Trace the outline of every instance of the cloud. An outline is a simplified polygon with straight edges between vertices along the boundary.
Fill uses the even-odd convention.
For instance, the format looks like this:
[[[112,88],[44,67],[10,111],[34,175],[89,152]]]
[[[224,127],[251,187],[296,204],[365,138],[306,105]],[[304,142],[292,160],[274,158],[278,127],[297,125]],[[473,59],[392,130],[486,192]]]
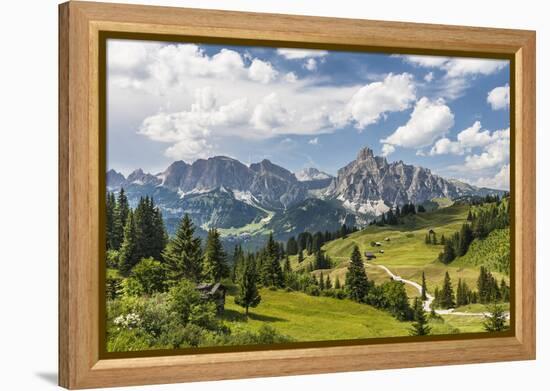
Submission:
[[[285,80],[290,83],[295,83],[298,79],[297,75],[293,72],[288,72],[284,77]]]
[[[415,93],[415,87],[412,74],[406,73],[395,75],[390,73],[383,81],[374,82],[366,85],[359,89],[353,96],[347,106],[345,112],[338,115],[339,121],[347,121],[351,120],[355,121],[355,127],[359,129],[363,129],[367,126],[378,122],[385,113],[400,111],[406,110],[416,98]]]
[[[383,144],[382,149],[381,155],[385,157],[395,152],[395,148],[393,145],[387,144]]]
[[[404,125],[397,128],[395,132],[385,139],[380,141],[383,143],[410,148],[419,148],[427,146],[431,144],[438,138],[446,134],[454,124],[454,116],[451,110],[442,99],[435,100],[431,100],[423,96],[416,104],[408,122]]]
[[[308,144],[315,145],[319,145],[319,141],[318,137],[316,137],[314,138],[309,140],[308,143]]]
[[[276,53],[285,58],[290,60],[299,59],[318,57],[323,57],[328,55],[328,51],[322,50],[301,49],[285,48],[279,48]]]
[[[447,138],[441,138],[435,143],[431,149],[429,154],[433,156],[434,155],[452,154],[459,155],[463,154],[464,150],[459,142],[454,142]]]
[[[498,110],[508,108],[510,103],[510,98],[509,94],[510,90],[508,83],[506,85],[495,88],[488,93],[487,98],[487,102],[489,103],[493,110]]]
[[[480,121],[475,121],[472,126],[458,133],[457,139],[462,147],[465,148],[481,147],[487,145],[493,140],[488,130],[480,131],[482,127]]]
[[[251,64],[248,70],[248,75],[251,80],[257,81],[266,84],[270,82],[275,79],[278,73],[272,66],[271,63],[262,61],[258,59],[254,59]]]
[[[437,68],[446,72],[446,76],[452,78],[478,74],[487,75],[492,74],[502,69],[508,65],[508,61],[491,59],[450,57],[430,56],[411,55],[407,56],[403,56],[404,61],[414,65],[429,68]]]
[[[509,163],[510,144],[509,135],[509,129],[499,131],[495,131],[492,135],[492,142],[484,147],[483,152],[467,156],[466,155],[464,169],[467,170],[482,170]]]
[[[251,117],[250,122],[256,129],[267,131],[272,131],[290,122],[292,114],[281,102],[279,97],[276,93],[272,93],[263,98],[261,103],[256,106]]]
[[[310,58],[306,60],[306,61],[303,65],[304,68],[308,70],[313,72],[314,71],[317,69],[317,62],[314,58]]]
[[[510,190],[510,164],[505,164],[494,176],[486,177],[480,177],[474,182],[477,186],[481,187],[485,187],[503,190]]]
[[[434,76],[433,72],[431,72],[427,73],[424,77],[424,80],[429,83],[434,79]]]
[[[435,56],[413,55],[403,56],[404,61],[414,65],[425,67],[440,67],[444,65],[450,59],[447,57]]]

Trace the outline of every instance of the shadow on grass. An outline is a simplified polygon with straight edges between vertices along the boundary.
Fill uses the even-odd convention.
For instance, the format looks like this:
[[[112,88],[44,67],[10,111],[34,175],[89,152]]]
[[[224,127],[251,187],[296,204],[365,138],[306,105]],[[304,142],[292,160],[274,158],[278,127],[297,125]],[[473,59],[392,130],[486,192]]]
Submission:
[[[253,312],[249,312],[248,319],[245,315],[244,312],[240,312],[235,310],[229,309],[225,309],[222,318],[229,321],[238,322],[245,322],[249,319],[258,321],[267,322],[285,322],[289,320],[272,316],[257,314]]]

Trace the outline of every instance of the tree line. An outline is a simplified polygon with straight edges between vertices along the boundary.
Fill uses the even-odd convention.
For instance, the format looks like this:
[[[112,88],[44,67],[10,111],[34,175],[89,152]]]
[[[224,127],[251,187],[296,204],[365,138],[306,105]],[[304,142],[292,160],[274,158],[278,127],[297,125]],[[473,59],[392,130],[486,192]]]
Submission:
[[[488,204],[482,204],[474,209],[469,210],[467,218],[468,222],[462,225],[461,229],[448,238],[442,237],[441,244],[444,245],[443,251],[439,254],[438,258],[442,263],[447,264],[451,263],[454,259],[465,255],[474,239],[485,239],[493,230],[507,228],[510,223],[510,219],[509,202],[504,202],[497,196],[489,196],[485,199],[492,201]]]
[[[350,234],[358,231],[358,228],[354,226],[350,227],[343,223],[339,230],[331,232],[330,231],[311,233],[306,231],[301,233],[296,237],[292,236],[287,240],[286,247],[286,252],[290,255],[297,255],[301,254],[303,260],[303,253],[306,252],[308,256],[319,251],[324,244],[330,241],[341,238],[345,238]]]

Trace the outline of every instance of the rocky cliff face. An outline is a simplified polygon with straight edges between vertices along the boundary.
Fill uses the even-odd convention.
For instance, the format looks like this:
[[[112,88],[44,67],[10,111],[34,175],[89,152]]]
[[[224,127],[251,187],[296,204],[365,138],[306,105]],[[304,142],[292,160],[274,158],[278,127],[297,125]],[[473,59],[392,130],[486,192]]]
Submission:
[[[329,198],[336,198],[348,204],[352,208],[360,209],[364,205],[379,201],[383,201],[387,206],[401,205],[409,202],[418,204],[433,198],[443,197],[454,198],[466,195],[476,195],[483,190],[454,180],[450,181],[432,173],[429,169],[405,164],[401,161],[389,163],[384,157],[376,156],[370,148],[365,148],[359,151],[356,159],[338,171],[338,175],[327,188],[324,195]]]

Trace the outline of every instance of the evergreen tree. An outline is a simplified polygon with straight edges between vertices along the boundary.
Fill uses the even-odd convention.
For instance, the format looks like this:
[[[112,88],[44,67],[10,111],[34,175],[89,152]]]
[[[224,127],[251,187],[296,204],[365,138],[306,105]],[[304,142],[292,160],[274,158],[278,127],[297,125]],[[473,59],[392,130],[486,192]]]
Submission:
[[[253,257],[250,254],[239,270],[237,277],[238,292],[234,302],[245,309],[245,315],[248,317],[250,307],[255,308],[260,303],[261,299],[257,286],[258,275],[257,274]]]
[[[115,225],[115,218],[116,200],[113,192],[108,192],[106,198],[106,246],[107,250],[114,250],[118,249],[117,244],[115,241],[115,231],[114,233]]]
[[[465,255],[468,250],[469,246],[473,240],[473,233],[469,224],[463,224],[459,235],[459,244],[458,246],[459,250],[457,256],[461,256]]]
[[[330,277],[329,273],[328,275],[327,273],[325,284],[325,288],[328,289],[332,289],[332,283]]]
[[[304,259],[303,250],[300,250],[298,254],[298,262],[301,263],[305,260]]]
[[[335,279],[334,288],[337,289],[341,289],[340,279],[337,276]]]
[[[359,302],[363,302],[368,292],[368,281],[360,251],[357,245],[355,245],[352,252],[350,262],[346,276],[345,284],[349,298]]]
[[[126,276],[130,273],[131,269],[140,261],[136,236],[136,227],[134,221],[134,215],[130,210],[124,229],[124,238],[120,250],[120,254],[119,265],[121,273]]]
[[[450,276],[448,272],[446,272],[445,275],[442,289],[441,293],[441,297],[440,306],[446,309],[450,308],[454,308],[456,306],[455,297],[451,281]]]
[[[412,324],[412,328],[410,332],[410,336],[424,336],[430,333],[431,329],[428,325],[427,317],[423,308],[422,301],[417,297],[415,299],[413,308],[414,310],[414,323]]]
[[[227,264],[226,255],[221,242],[219,232],[214,227],[208,231],[205,249],[203,265],[202,266],[202,274],[204,279],[210,282],[217,282],[229,275],[229,269]]]
[[[322,270],[319,277],[319,288],[320,290],[324,290],[325,288],[325,282]]]
[[[244,254],[242,248],[240,244],[236,244],[234,248],[232,259],[231,278],[231,279],[234,283],[236,281],[237,271],[241,264],[244,258]]]
[[[288,254],[285,258],[284,264],[283,267],[283,273],[286,275],[290,274],[292,271],[289,257]]]
[[[445,245],[446,244],[446,240],[444,235],[442,234],[440,239],[440,243],[441,245]]]
[[[298,252],[298,244],[295,239],[293,235],[292,237],[289,238],[287,242],[287,248],[286,250],[288,255],[296,255]]]
[[[487,311],[489,314],[485,316],[485,320],[483,325],[486,331],[491,332],[498,332],[503,331],[507,329],[506,320],[507,317],[503,307],[495,303],[491,304],[493,305],[488,306]]]
[[[426,301],[427,299],[427,293],[426,280],[424,270],[422,273],[422,278],[421,295],[421,299],[422,301]]]
[[[423,205],[419,205],[417,209],[418,213],[422,213],[426,212],[426,210],[424,206]]]
[[[283,285],[284,279],[282,269],[280,263],[279,255],[278,246],[273,237],[272,233],[270,233],[265,249],[265,255],[264,263],[262,269],[262,280],[265,286],[272,286],[279,287]]]
[[[467,216],[467,221],[472,221],[473,219],[472,211],[470,209]]]
[[[168,276],[173,282],[181,279],[186,278],[195,282],[199,282],[201,278],[202,264],[202,259],[201,242],[200,238],[194,237],[195,228],[189,216],[185,214],[181,221],[179,226],[173,238],[171,239],[163,253],[163,258],[168,270]]]
[[[138,248],[139,259],[151,257],[155,259],[161,259],[162,253],[166,245],[167,238],[161,213],[159,209],[155,207],[152,198],[146,196],[140,200],[134,212],[134,218],[136,229],[136,237]]]
[[[116,205],[114,212],[113,227],[113,239],[112,245],[115,250],[119,249],[124,239],[124,232],[130,211],[129,203],[123,188],[121,188],[118,194]]]

